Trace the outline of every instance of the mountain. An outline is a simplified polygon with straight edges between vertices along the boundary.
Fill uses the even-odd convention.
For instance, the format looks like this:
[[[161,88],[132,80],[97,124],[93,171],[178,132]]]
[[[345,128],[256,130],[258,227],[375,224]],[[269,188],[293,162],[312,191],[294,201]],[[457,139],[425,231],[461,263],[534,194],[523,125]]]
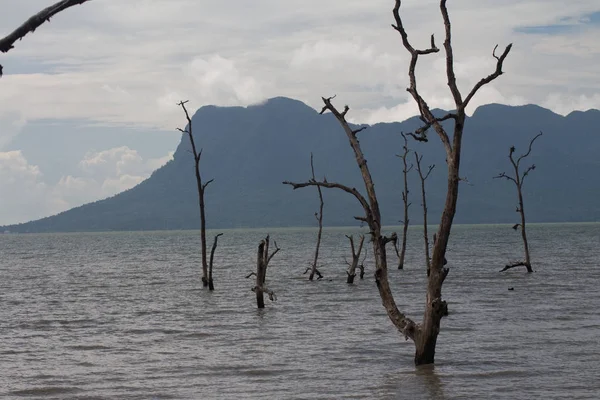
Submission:
[[[313,151],[317,176],[363,189],[361,177],[346,137],[332,115],[323,115],[299,101],[280,97],[249,107],[201,107],[192,118],[197,143],[203,148],[201,164],[203,179],[215,179],[205,192],[208,227],[312,226],[318,205],[318,198],[315,187],[295,190],[280,183],[285,180],[302,181],[310,177],[310,153]],[[536,142],[525,166],[535,163],[537,167],[528,177],[524,186],[525,208],[530,222],[600,221],[600,111],[574,112],[564,117],[534,105],[515,107],[492,104],[478,108],[466,122],[461,173],[469,181],[461,186],[456,223],[511,223],[516,221],[515,205],[517,201],[514,184],[492,177],[503,171],[510,172],[508,153],[510,145],[516,146],[518,154],[525,152],[530,139],[540,131],[544,133]],[[153,173],[150,178],[131,189],[110,198],[81,206],[48,218],[0,228],[14,232],[85,231],[172,229],[196,229],[200,224],[193,163],[188,139],[183,135],[173,160]],[[358,134],[373,175],[382,208],[384,224],[397,224],[401,217],[401,160],[395,155],[402,151],[401,131],[407,132],[419,127],[419,119],[413,118],[401,123],[377,123]],[[429,143],[409,142],[409,147],[424,155],[423,163],[437,165],[427,183],[430,222],[436,222],[443,205],[446,185],[445,155],[437,135],[432,130]],[[352,225],[361,211],[354,197],[334,190],[325,190],[324,224],[329,225]],[[419,179],[411,172],[411,224],[419,223],[421,219]]]

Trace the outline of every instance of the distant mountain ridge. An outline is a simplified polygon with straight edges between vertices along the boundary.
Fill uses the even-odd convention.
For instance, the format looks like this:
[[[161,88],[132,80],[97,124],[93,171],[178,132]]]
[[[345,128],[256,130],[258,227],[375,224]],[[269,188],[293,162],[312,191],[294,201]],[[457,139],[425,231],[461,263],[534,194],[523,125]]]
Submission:
[[[203,148],[201,166],[204,179],[215,179],[206,192],[207,225],[214,228],[288,226],[310,226],[315,224],[313,215],[319,205],[316,190],[309,188],[295,191],[280,183],[285,180],[302,181],[310,177],[309,157],[313,151],[317,176],[363,189],[362,182],[346,137],[332,115],[323,115],[299,101],[278,96],[261,104],[244,107],[203,106],[193,116],[194,132],[199,147]],[[524,188],[526,214],[530,222],[600,221],[600,110],[591,110],[562,116],[535,105],[513,106],[492,104],[479,107],[466,122],[460,175],[469,180],[461,186],[456,223],[510,223],[516,221],[516,196],[514,187],[507,182],[491,178],[503,171],[509,172],[508,149],[515,144],[518,153],[525,151],[530,139],[541,130],[544,134],[536,143],[527,164],[535,163],[537,167],[528,178]],[[196,229],[199,225],[197,198],[189,141],[183,136],[173,160],[153,173],[151,177],[133,188],[110,198],[81,206],[47,218],[0,228],[14,232],[46,232],[181,229]],[[402,151],[401,131],[408,132],[420,127],[419,119],[414,117],[401,123],[378,123],[359,133],[359,138],[374,178],[385,224],[396,225],[401,218],[401,160],[395,155]],[[437,165],[427,183],[430,222],[435,224],[443,204],[446,185],[445,155],[437,135],[432,130],[429,143],[409,142],[409,147],[424,155],[423,163]],[[354,197],[332,190],[325,190],[324,221],[326,225],[356,225],[353,216],[361,213]],[[410,173],[411,225],[422,221],[417,176]]]

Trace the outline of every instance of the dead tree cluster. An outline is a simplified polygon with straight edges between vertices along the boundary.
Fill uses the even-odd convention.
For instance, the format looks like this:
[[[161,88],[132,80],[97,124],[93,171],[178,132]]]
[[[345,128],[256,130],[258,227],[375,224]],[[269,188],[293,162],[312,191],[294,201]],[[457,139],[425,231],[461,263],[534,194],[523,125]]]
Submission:
[[[543,134],[541,132],[532,138],[529,144],[528,151],[515,159],[513,154],[516,150],[515,146],[511,146],[509,152],[509,159],[513,168],[514,174],[512,176],[503,172],[493,178],[503,178],[514,183],[517,190],[518,204],[516,211],[520,216],[520,223],[515,224],[512,228],[516,230],[520,228],[524,249],[525,257],[524,261],[517,261],[506,265],[500,272],[520,266],[525,266],[528,273],[533,272],[530,257],[529,247],[526,232],[526,224],[523,197],[522,190],[525,178],[536,168],[535,164],[530,165],[525,171],[521,173],[521,161],[528,157],[531,153],[533,144],[537,138]]]
[[[32,33],[45,22],[50,22],[50,19],[59,13],[73,6],[82,4],[91,0],[62,0],[42,10],[28,19],[21,25],[11,33],[3,38],[0,38],[0,52],[5,53],[13,49],[16,41],[24,38],[28,33]],[[0,78],[3,73],[3,67],[0,63]]]

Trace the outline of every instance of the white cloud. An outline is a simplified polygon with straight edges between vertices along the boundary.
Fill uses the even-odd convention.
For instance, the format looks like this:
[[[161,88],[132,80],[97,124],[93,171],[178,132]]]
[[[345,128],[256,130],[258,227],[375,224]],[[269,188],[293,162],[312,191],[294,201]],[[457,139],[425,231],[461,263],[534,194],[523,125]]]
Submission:
[[[0,114],[0,152],[11,140],[11,139],[18,135],[27,122],[22,113],[17,110],[13,110],[15,111],[10,111]]]
[[[205,104],[240,105],[255,103],[267,97],[282,95],[298,98],[318,108],[320,96],[336,93],[355,109],[361,109],[371,119],[384,108],[402,110],[406,100],[408,54],[402,47],[398,34],[390,27],[392,0],[349,0],[342,3],[335,1],[300,0],[248,2],[244,0],[217,2],[210,0],[106,0],[85,4],[66,11],[21,42],[2,58],[6,74],[1,83],[0,101],[6,111],[20,112],[28,121],[43,118],[85,118],[104,123],[156,127],[168,129],[181,125],[181,116],[175,102],[189,98],[194,108]],[[498,99],[515,97],[529,103],[542,103],[550,94],[568,90],[577,95],[587,91],[600,62],[600,46],[596,40],[599,28],[587,25],[568,33],[549,35],[527,35],[514,30],[522,27],[569,23],[582,24],[585,15],[598,9],[597,0],[579,0],[564,8],[564,1],[552,0],[464,0],[449,4],[458,74],[463,92],[493,68],[492,47],[514,42],[515,46],[505,65],[506,74],[493,84]],[[403,1],[402,10],[409,37],[416,47],[427,46],[431,32],[435,34],[440,48],[444,31],[436,1]],[[421,57],[418,67],[419,83],[429,93],[436,94],[432,106],[444,106],[448,95],[444,76],[439,75],[444,56]],[[5,13],[0,19],[4,26],[23,20],[46,3],[40,0],[14,3],[10,0],[0,0]],[[398,119],[407,118],[410,114],[400,113]],[[600,84],[596,83],[595,90],[600,93]]]
[[[134,150],[125,146],[87,154],[79,164],[79,170],[72,175],[63,176],[55,185],[44,184],[42,173],[38,166],[30,164],[20,151],[0,152],[0,220],[0,224],[8,224],[28,221],[57,213],[79,205],[108,197],[133,187],[148,177],[153,171],[172,159],[173,151],[164,157],[145,160]]]

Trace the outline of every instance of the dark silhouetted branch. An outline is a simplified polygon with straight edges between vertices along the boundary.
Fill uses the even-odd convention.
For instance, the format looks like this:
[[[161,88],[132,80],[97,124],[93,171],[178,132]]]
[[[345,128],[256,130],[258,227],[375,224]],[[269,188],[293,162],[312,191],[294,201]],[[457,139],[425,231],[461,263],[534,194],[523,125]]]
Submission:
[[[5,53],[13,49],[16,41],[24,38],[28,33],[32,33],[45,22],[49,23],[51,18],[57,14],[67,9],[76,5],[80,5],[91,0],[62,0],[46,8],[32,16],[10,34],[0,39],[0,52]],[[2,76],[3,68],[0,64],[0,77]]]

